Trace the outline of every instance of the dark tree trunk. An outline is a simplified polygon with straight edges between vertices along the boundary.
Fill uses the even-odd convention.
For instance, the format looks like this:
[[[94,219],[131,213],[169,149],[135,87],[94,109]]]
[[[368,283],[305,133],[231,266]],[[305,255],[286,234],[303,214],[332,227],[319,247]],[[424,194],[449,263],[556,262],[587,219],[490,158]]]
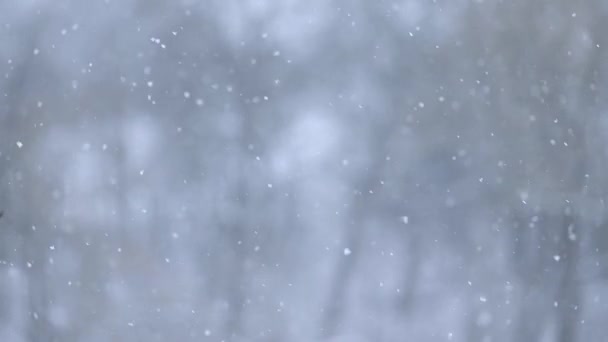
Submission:
[[[571,215],[565,215],[560,243],[560,255],[564,262],[561,281],[560,281],[555,302],[558,303],[557,317],[558,339],[559,342],[571,342],[577,340],[578,325],[580,324],[581,300],[581,295],[579,287],[577,283],[577,269],[579,254],[580,238],[579,234],[580,230],[576,226],[578,223],[575,217]]]

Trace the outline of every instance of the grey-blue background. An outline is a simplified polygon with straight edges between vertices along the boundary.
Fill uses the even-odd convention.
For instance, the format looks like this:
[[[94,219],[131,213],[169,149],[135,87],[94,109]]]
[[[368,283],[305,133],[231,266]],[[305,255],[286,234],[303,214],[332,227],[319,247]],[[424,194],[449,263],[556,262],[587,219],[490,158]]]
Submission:
[[[539,0],[405,0],[385,1],[271,0],[172,1],[150,0],[0,0],[0,211],[0,341],[483,341],[608,341],[608,214],[606,207],[608,146],[607,3],[603,1]]]

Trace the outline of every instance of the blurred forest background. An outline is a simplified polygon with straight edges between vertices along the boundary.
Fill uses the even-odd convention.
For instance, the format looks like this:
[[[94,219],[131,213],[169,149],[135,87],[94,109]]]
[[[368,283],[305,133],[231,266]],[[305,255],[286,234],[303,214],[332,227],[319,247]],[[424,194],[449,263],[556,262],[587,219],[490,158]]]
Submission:
[[[480,341],[608,341],[608,212],[605,204],[608,187],[608,50],[608,2],[597,0],[401,0],[387,1],[205,0],[0,0],[0,211],[0,341]]]

